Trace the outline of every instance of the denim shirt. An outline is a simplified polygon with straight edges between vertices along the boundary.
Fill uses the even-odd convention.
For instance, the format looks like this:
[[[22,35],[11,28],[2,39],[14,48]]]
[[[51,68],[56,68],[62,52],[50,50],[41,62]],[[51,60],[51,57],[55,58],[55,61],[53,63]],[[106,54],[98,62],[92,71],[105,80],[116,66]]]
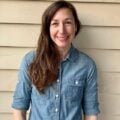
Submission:
[[[26,54],[22,61],[19,72],[18,76],[18,80],[16,88],[14,94],[12,106],[13,108],[23,110],[27,110],[30,108],[29,120],[82,120],[82,113],[85,115],[97,115],[99,112],[98,100],[97,77],[97,73],[96,66],[94,62],[90,57],[83,53],[79,51],[75,48],[72,46],[69,51],[68,56],[61,62],[59,72],[58,78],[54,84],[46,88],[44,94],[37,91],[36,87],[32,84],[27,70],[29,65],[32,61],[35,55],[35,52],[30,52]]]

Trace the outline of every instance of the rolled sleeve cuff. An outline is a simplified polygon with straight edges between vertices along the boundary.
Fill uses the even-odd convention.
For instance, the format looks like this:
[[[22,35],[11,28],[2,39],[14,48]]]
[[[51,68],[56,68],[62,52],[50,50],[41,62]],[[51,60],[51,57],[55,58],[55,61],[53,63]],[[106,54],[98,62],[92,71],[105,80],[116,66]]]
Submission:
[[[20,100],[14,100],[12,104],[12,108],[16,109],[27,110],[29,109],[29,102],[28,101],[30,100],[25,99],[27,100],[23,99],[25,100],[22,99]]]
[[[90,104],[85,106],[84,107],[83,111],[84,115],[98,115],[100,112],[100,110],[98,106],[99,106],[99,103],[94,102],[90,102],[92,103],[88,103]]]

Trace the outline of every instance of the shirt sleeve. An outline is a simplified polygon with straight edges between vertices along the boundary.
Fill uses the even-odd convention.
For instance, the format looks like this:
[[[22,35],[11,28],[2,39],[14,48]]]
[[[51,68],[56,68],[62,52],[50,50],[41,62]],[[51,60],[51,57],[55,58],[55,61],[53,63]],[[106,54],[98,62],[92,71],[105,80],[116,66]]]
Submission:
[[[88,71],[85,84],[84,93],[83,92],[82,106],[84,115],[96,115],[100,112],[99,108],[98,95],[98,91],[97,76],[97,69],[95,64],[93,60],[92,63],[88,65],[89,69],[88,67]]]
[[[16,109],[28,110],[30,105],[31,97],[31,84],[27,69],[28,69],[28,65],[27,54],[23,59],[21,63],[20,68],[18,74],[18,79],[14,94],[13,99],[12,107]]]

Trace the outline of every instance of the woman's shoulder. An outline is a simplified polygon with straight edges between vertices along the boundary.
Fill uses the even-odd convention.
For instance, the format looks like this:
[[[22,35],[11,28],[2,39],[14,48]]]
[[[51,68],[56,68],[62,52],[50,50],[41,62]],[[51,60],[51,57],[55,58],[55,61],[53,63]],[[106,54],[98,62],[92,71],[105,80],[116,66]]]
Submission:
[[[82,63],[90,65],[91,63],[91,65],[95,64],[95,62],[93,58],[89,55],[83,51],[79,50],[80,49],[75,48],[77,53],[78,59],[80,61],[82,61]]]
[[[36,53],[35,50],[34,50],[27,52],[24,56],[25,59],[29,60],[34,58]]]
[[[27,66],[31,64],[35,56],[36,52],[33,50],[31,51],[30,51],[26,53],[25,54],[22,59],[22,63],[23,65],[27,65]]]

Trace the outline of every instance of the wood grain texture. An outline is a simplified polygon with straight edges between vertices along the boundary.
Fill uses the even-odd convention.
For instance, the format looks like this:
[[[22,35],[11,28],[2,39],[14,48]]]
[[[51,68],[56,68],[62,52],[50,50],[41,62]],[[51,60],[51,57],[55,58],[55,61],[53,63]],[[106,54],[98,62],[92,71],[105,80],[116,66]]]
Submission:
[[[101,115],[102,114],[107,115],[114,116],[117,115],[115,116],[120,116],[120,109],[119,111],[120,105],[120,95],[118,94],[108,94],[102,93],[104,94],[99,94],[100,102]]]
[[[0,69],[18,69],[21,61],[25,54],[34,49],[32,48],[13,48],[3,47],[5,48],[0,48],[0,52],[1,50],[0,55]]]
[[[0,108],[0,113],[12,113],[12,109],[11,106],[13,97],[13,93],[11,92],[0,92],[0,99],[1,97],[0,104],[1,107]]]
[[[76,2],[93,2],[98,3],[96,2],[101,3],[120,3],[120,0],[67,0],[65,1]],[[56,0],[44,0],[47,1],[58,1]],[[14,1],[12,0],[3,0],[5,1]],[[36,0],[39,1],[45,1],[43,0]],[[31,0],[25,0],[27,1],[33,1]],[[13,0],[16,1],[20,1],[18,0]],[[24,0],[20,0],[23,1],[24,1]],[[1,2],[2,0],[0,0]]]
[[[120,0],[66,0],[66,1],[79,2],[93,2],[98,3],[96,2],[100,3],[98,2],[102,3],[100,2],[105,3],[120,3]],[[50,0],[52,1],[58,1],[56,0]],[[48,1],[49,1],[49,0],[48,0]]]
[[[0,113],[0,120],[13,120],[13,116],[12,113]]]
[[[120,82],[120,75],[119,73],[105,72],[97,72],[99,73],[98,76],[98,81],[99,91],[100,93],[113,94],[120,94],[120,86],[119,88]],[[16,83],[18,79],[18,70],[0,70],[0,75],[2,83],[1,85],[0,83],[0,91],[4,92],[7,91],[5,92],[10,91],[14,91],[15,89]]]
[[[41,22],[41,17],[44,11],[51,3],[52,2],[34,1],[0,1],[0,22],[3,23],[19,23],[40,24]],[[109,4],[91,3],[74,3],[74,4],[76,8],[80,19],[83,25],[101,26],[120,26],[120,4]]]
[[[12,91],[16,88],[15,87],[17,81],[17,77],[18,71],[16,70],[0,70],[0,79],[2,82],[2,84],[0,84],[0,91]]]
[[[74,41],[75,44],[79,46],[77,47],[84,48],[88,48],[105,49],[120,49],[120,28],[118,27],[93,27],[83,26],[79,34]],[[17,47],[35,47],[37,44],[38,39],[40,32],[41,25],[28,25],[10,24],[1,24],[0,27],[0,46]]]
[[[120,54],[119,50],[107,50],[91,49],[80,49],[81,51],[85,53],[91,57],[93,58],[96,63],[99,70],[99,71],[114,72],[120,72],[120,61],[119,63],[120,58]],[[4,48],[0,48],[0,69],[18,69],[21,61],[24,55],[30,51],[34,49],[32,48],[12,48],[2,47]]]
[[[0,24],[0,46],[6,46],[10,47],[8,46],[12,47],[10,46],[17,47],[35,47],[37,44],[38,37],[40,33],[40,25],[27,25],[11,24]]]
[[[120,58],[120,54],[119,50],[104,50],[90,49],[82,49],[80,50],[86,53],[86,54],[93,58],[97,65],[99,71],[106,72],[120,72],[120,61],[119,63]]]
[[[99,91],[100,93],[113,94],[120,94],[120,73],[105,72],[99,72],[98,75],[98,79]]]
[[[108,114],[112,116],[119,115],[120,115],[120,110],[119,112],[120,104],[120,95],[118,94],[111,94],[99,93],[99,98],[100,104],[101,114],[108,115]],[[12,102],[13,92],[0,92],[0,99],[1,97],[0,105],[3,107],[0,107],[0,113],[12,113],[12,110],[11,106]]]

